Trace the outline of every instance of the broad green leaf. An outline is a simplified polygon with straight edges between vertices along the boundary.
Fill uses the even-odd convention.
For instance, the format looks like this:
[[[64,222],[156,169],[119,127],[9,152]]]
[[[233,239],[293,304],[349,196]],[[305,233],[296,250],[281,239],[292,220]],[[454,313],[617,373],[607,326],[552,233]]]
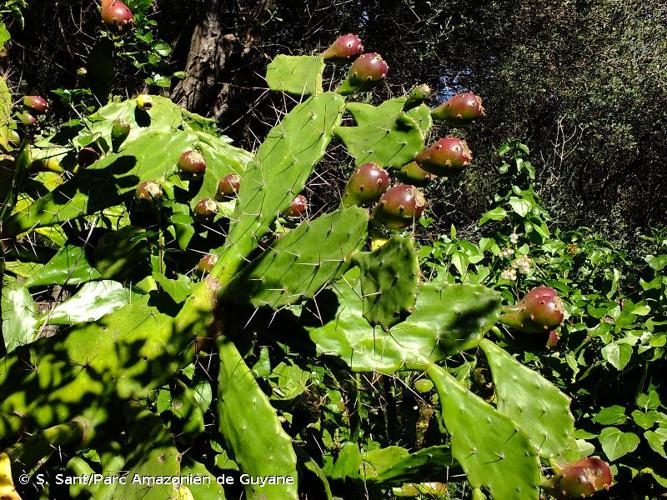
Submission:
[[[618,343],[614,342],[604,346],[601,351],[603,358],[611,365],[618,370],[623,370],[630,360],[633,350],[632,346],[624,343]]]
[[[667,459],[667,453],[665,449],[665,443],[667,440],[667,428],[663,427],[659,427],[654,431],[645,431],[644,436],[649,445],[656,453],[660,454],[663,458]]]
[[[624,406],[615,405],[610,407],[604,408],[600,411],[593,417],[593,421],[600,424],[605,426],[623,424],[627,419]]]
[[[615,427],[605,427],[600,434],[598,438],[604,452],[610,461],[614,461],[632,452],[638,447],[640,440],[636,434],[629,432],[624,432]]]
[[[85,284],[74,296],[59,304],[41,319],[51,324],[76,324],[95,321],[105,315],[122,308],[132,300],[133,293],[120,282],[104,280]]]
[[[2,336],[6,350],[9,353],[19,346],[31,343],[36,340],[38,323],[36,318],[37,312],[37,306],[26,286],[15,282],[5,283],[2,289]]]
[[[501,207],[497,207],[484,213],[480,219],[479,223],[480,227],[490,220],[499,221],[504,219],[507,217],[507,213],[505,209]]]

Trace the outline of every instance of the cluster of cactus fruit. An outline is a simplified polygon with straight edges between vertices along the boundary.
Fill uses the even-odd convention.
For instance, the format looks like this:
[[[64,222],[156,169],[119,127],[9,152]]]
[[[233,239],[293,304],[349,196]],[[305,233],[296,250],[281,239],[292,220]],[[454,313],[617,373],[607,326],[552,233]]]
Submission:
[[[520,302],[501,311],[499,294],[483,286],[422,281],[414,239],[406,230],[420,217],[427,203],[420,187],[437,177],[456,175],[472,163],[472,156],[465,140],[450,135],[425,146],[433,118],[459,128],[485,115],[479,97],[469,93],[457,95],[431,111],[426,104],[431,91],[423,86],[375,107],[345,97],[370,90],[387,76],[388,66],[377,53],[363,53],[362,41],[353,34],[342,36],[321,55],[294,57],[280,56],[270,65],[267,80],[273,90],[294,93],[306,81],[311,92],[274,127],[253,155],[204,130],[207,120],[184,111],[162,97],[142,95],[131,101],[110,103],[88,118],[82,130],[65,145],[47,141],[14,152],[15,174],[2,202],[12,209],[1,213],[3,237],[17,240],[35,230],[56,242],[62,225],[102,214],[107,218],[128,206],[153,215],[159,236],[149,270],[133,288],[134,300],[116,301],[100,315],[71,314],[68,330],[52,338],[38,338],[37,320],[27,324],[23,342],[0,360],[0,443],[8,455],[0,454],[0,488],[7,484],[7,455],[17,471],[33,471],[49,460],[56,446],[97,450],[102,462],[89,464],[90,454],[73,456],[68,466],[71,470],[136,471],[154,475],[178,475],[194,470],[210,475],[203,464],[182,462],[173,438],[149,407],[150,396],[173,379],[204,345],[214,344],[220,359],[216,423],[230,457],[250,476],[285,476],[294,481],[245,488],[249,498],[297,498],[300,461],[276,411],[233,341],[242,327],[228,318],[239,304],[278,310],[315,299],[326,286],[336,295],[336,317],[302,325],[321,356],[336,356],[356,372],[424,371],[439,395],[443,423],[450,437],[451,453],[447,467],[455,460],[479,498],[486,492],[496,499],[537,499],[543,490],[559,497],[586,497],[612,485],[609,467],[599,459],[581,458],[574,437],[574,422],[566,395],[484,336],[498,321],[527,335],[553,331],[563,322],[563,305],[553,288],[532,289]],[[33,276],[12,286],[18,308],[29,300],[31,286],[113,284],[126,265],[137,269],[131,255],[152,244],[151,234],[130,219],[98,240],[93,263],[81,248],[67,243]],[[312,220],[303,188],[334,137],[339,137],[356,163],[337,210]],[[438,362],[470,349],[480,349],[490,366],[495,392],[494,405],[467,389]],[[31,159],[44,157],[44,150],[67,167],[68,158],[77,158],[68,180],[61,179],[27,205],[18,206],[16,194],[29,171]],[[202,244],[217,233],[227,235],[221,245],[199,246],[197,269],[207,276],[198,281],[163,269],[177,265],[162,256],[188,252],[196,238]],[[121,1],[102,1],[103,21],[120,30],[132,23],[132,14]],[[325,61],[351,65],[346,80],[332,93],[320,89]],[[377,481],[444,454],[430,450],[402,456],[401,461],[377,476]],[[109,444],[124,424],[130,448],[152,451],[124,454]],[[382,244],[365,248],[375,226],[396,232]],[[153,295],[167,295],[179,308],[177,313],[159,309]],[[554,476],[543,479],[542,460],[562,463]],[[118,484],[107,497],[129,498],[139,493]],[[178,497],[198,498],[195,486],[181,486]],[[394,478],[407,491],[424,487]],[[127,415],[127,425],[116,420],[117,407]],[[346,111],[357,125],[342,125]],[[174,491],[157,489],[155,495],[171,496]],[[150,118],[137,122],[138,111]]]

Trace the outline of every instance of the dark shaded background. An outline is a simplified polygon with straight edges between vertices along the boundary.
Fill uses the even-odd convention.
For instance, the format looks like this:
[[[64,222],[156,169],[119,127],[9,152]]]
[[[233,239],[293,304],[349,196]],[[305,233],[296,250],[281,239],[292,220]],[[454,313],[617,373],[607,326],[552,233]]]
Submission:
[[[590,226],[616,242],[632,247],[638,234],[665,226],[667,209],[667,128],[667,4],[662,0],[581,0],[412,1],[408,0],[336,1],[276,0],[257,22],[254,40],[228,59],[214,86],[226,85],[230,92],[219,125],[245,147],[252,147],[272,123],[282,99],[264,92],[262,77],[266,63],[277,53],[308,53],[325,48],[339,33],[359,32],[367,50],[379,51],[390,65],[389,79],[377,94],[384,96],[401,93],[417,83],[427,82],[436,90],[433,105],[457,91],[472,90],[483,96],[488,118],[464,132],[475,155],[474,164],[458,182],[442,184],[429,193],[437,231],[470,226],[488,208],[499,185],[497,147],[507,138],[517,138],[529,145],[538,174],[537,187],[556,223],[563,227]],[[50,2],[30,2],[24,31],[13,29],[15,41],[3,66],[11,68],[10,79],[19,91],[48,93],[50,89],[77,86],[76,69],[84,64],[100,29],[96,4],[84,0],[81,5],[55,6]],[[175,48],[168,63],[171,72],[184,69],[194,28],[212,2],[219,10],[223,33],[241,33],[247,27],[241,13],[246,2],[157,0],[149,10],[149,18],[157,21],[156,34]],[[325,199],[343,183],[348,164],[335,152],[324,164],[332,173],[324,176],[325,187],[313,189],[323,206],[336,201]],[[130,96],[145,88],[144,75],[123,60],[117,62],[114,93]],[[214,101],[195,110],[212,116]],[[56,116],[65,117],[69,109],[56,106]]]

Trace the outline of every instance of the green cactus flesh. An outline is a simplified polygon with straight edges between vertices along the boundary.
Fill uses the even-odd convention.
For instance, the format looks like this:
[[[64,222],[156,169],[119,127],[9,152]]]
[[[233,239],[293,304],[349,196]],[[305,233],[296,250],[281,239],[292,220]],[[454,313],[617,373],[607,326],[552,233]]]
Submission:
[[[413,310],[416,300],[416,296],[419,279],[419,265],[412,238],[394,236],[384,245],[372,252],[359,254],[354,258],[361,270],[361,287],[364,316],[371,325],[379,325],[386,331],[396,324],[405,319]]]
[[[297,499],[297,486],[296,455],[292,446],[292,440],[284,431],[276,413],[233,343],[221,337],[218,341],[218,350],[220,357],[218,415],[219,419],[219,429],[226,443],[243,472],[253,476],[281,476],[294,479],[291,484],[246,485],[246,494],[248,498]]]
[[[322,84],[325,65],[323,57],[319,55],[313,56],[292,56],[281,54],[274,58],[267,68],[266,80],[268,86],[271,90],[284,92],[295,95],[309,95],[318,94],[323,92]]]
[[[426,118],[420,106],[406,113],[403,110],[407,97],[401,97],[386,101],[377,107],[369,104],[354,102],[346,104],[346,109],[352,116],[356,122],[356,126],[344,126],[336,128],[335,132],[345,144],[348,152],[354,159],[357,166],[366,163],[376,163],[381,166],[398,168],[412,160],[417,153],[423,149],[425,137],[424,127],[428,128],[430,118]]]
[[[540,455],[548,458],[555,457],[578,458],[574,432],[574,418],[569,409],[570,399],[547,380],[538,373],[521,364],[508,353],[485,338],[479,345],[485,354],[491,368],[496,394],[498,411],[510,418],[526,431],[533,445],[538,451]]]
[[[12,122],[11,112],[12,106],[12,96],[4,76],[0,76],[0,148],[5,149],[10,149],[10,133]]]
[[[339,305],[336,317],[321,326],[306,326],[312,341],[316,344],[318,353],[340,357],[355,371],[376,371],[391,373],[404,369],[423,369],[431,362],[443,359],[450,355],[476,346],[484,332],[496,322],[500,305],[499,295],[483,286],[453,285],[443,287],[427,284],[421,286],[414,311],[405,321],[396,325],[386,332],[373,329],[363,317],[363,303],[361,297],[358,268],[353,268],[344,275],[343,279],[335,283],[334,289]]]
[[[256,306],[268,306],[276,308],[312,297],[324,286],[341,275],[348,268],[352,257],[362,246],[366,238],[368,215],[366,211],[357,207],[352,207],[319,217],[313,221],[306,221],[276,241],[263,253],[243,270],[232,283],[234,293],[230,296],[231,300],[249,301]]]
[[[538,500],[541,481],[539,458],[526,433],[514,422],[477,396],[463,387],[455,378],[442,368],[434,364],[427,367],[427,372],[435,384],[441,405],[443,423],[451,437],[452,453],[465,472],[472,488],[486,487],[494,499]]]
[[[24,285],[29,288],[56,284],[61,285],[77,285],[102,278],[100,272],[91,265],[87,260],[84,248],[68,244],[59,249],[57,253],[42,267],[25,281]]]
[[[296,195],[302,191],[308,178],[323,155],[332,138],[334,127],[340,123],[344,99],[335,93],[327,92],[311,97],[291,110],[270,132],[243,175],[228,237],[223,249],[216,249],[211,253],[223,253],[212,274],[226,281],[231,277],[255,248],[272,223],[290,204]]]

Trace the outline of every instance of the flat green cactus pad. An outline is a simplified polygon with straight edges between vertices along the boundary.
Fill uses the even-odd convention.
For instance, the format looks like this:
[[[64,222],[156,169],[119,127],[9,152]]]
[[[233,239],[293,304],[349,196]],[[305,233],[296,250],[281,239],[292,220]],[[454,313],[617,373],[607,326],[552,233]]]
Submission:
[[[526,433],[514,422],[477,396],[463,387],[455,378],[442,368],[434,364],[427,368],[427,372],[435,384],[441,403],[443,420],[451,439],[452,453],[467,474],[468,480],[474,488],[487,487],[494,499],[538,500],[541,481],[539,458]]]
[[[296,228],[277,240],[262,254],[244,269],[233,283],[234,293],[230,300],[248,300],[256,306],[268,306],[276,308],[312,297],[324,286],[341,275],[348,267],[354,254],[361,248],[365,240],[368,221],[367,211],[357,207],[352,207],[324,215],[312,221],[305,221]]]
[[[439,286],[428,284],[420,288],[414,312],[403,322],[396,325],[387,332],[372,328],[364,318],[359,279],[359,268],[353,268],[333,286],[338,302],[338,309],[335,317],[320,327],[307,327],[312,341],[316,344],[318,353],[340,357],[355,371],[377,371],[389,373],[404,369],[422,369],[432,362],[477,345],[483,332],[496,322],[499,313],[500,301],[498,294],[482,286],[460,285]]]
[[[253,476],[279,476],[293,478],[293,484],[246,485],[246,497],[253,499],[297,499],[297,482],[296,457],[290,436],[283,430],[275,410],[257,383],[251,371],[232,342],[222,337],[218,341],[218,350],[220,358],[218,414],[219,420],[219,429],[229,449],[233,452],[234,458],[243,472]]]
[[[380,325],[386,332],[395,324],[405,319],[412,311],[415,303],[419,278],[419,265],[412,238],[395,235],[387,243],[371,253],[358,254],[355,259],[361,270],[361,288],[363,303],[364,316],[371,325]]]
[[[485,338],[480,344],[490,365],[496,392],[498,411],[509,417],[527,432],[531,441],[541,455],[548,458],[559,456],[578,459],[576,442],[574,435],[574,418],[569,409],[570,399],[547,380],[538,373],[523,365],[502,349]]]
[[[266,80],[268,86],[271,90],[284,92],[296,95],[311,95],[323,92],[322,84],[325,65],[323,58],[319,55],[311,56],[292,56],[281,54],[274,58],[267,68]]]
[[[11,112],[12,106],[12,98],[11,93],[4,77],[0,76],[0,148],[9,149],[9,140],[10,126],[12,122]]]
[[[228,237],[223,248],[214,250],[222,256],[212,274],[220,276],[221,272],[228,277],[234,274],[267,231],[271,223],[288,207],[291,202],[303,189],[308,178],[323,155],[333,136],[333,128],[340,123],[345,99],[334,93],[327,92],[311,97],[295,107],[271,130],[242,177],[236,205]]]
[[[388,100],[376,107],[369,104],[354,102],[346,104],[346,109],[352,116],[356,122],[356,126],[343,126],[335,128],[335,132],[344,143],[348,152],[355,160],[356,165],[373,162],[385,167],[399,168],[413,159],[424,147],[425,134],[422,129],[426,125],[421,116],[423,111],[414,111],[404,112],[403,108],[406,101],[406,96]]]

